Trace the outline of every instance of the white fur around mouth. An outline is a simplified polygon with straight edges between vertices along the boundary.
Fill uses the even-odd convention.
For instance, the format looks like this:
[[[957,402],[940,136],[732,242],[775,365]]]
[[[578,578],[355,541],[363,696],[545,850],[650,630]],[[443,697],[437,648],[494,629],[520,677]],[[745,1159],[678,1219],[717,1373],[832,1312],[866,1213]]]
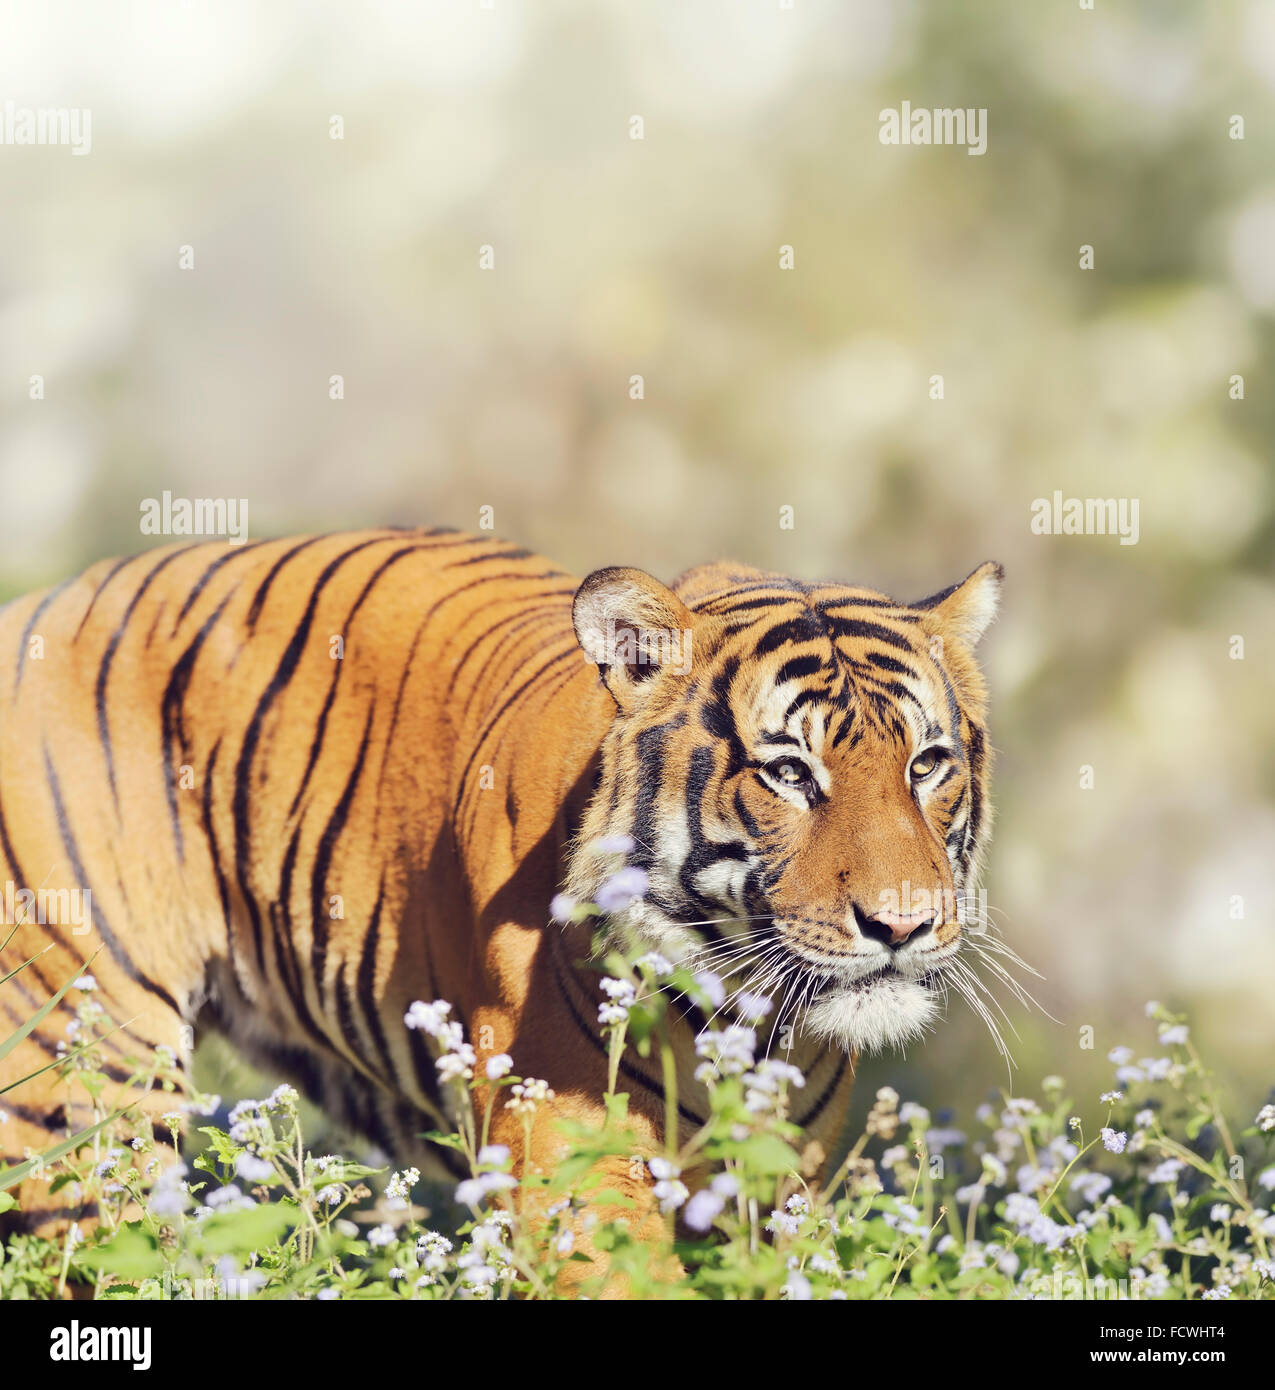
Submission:
[[[849,985],[833,984],[809,1010],[803,1026],[813,1035],[851,1051],[874,1053],[893,1047],[898,1048],[920,1037],[938,1016],[938,1006],[932,991],[919,980],[888,971],[879,971]]]

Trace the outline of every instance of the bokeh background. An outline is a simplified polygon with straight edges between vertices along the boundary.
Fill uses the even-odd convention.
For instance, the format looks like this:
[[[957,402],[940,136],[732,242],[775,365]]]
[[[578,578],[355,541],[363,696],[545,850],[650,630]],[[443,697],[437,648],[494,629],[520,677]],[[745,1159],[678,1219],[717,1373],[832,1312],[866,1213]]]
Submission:
[[[284,2],[0,3],[0,102],[92,108],[93,152],[0,147],[0,598],[45,585],[100,557],[155,543],[139,534],[139,501],[160,494],[248,498],[253,535],[389,521],[474,526],[491,506],[497,530],[576,569],[635,563],[667,579],[696,562],[727,555],[808,578],[841,577],[916,599],[996,557],[1008,571],[1005,613],[986,644],[998,753],[998,827],[986,888],[1007,940],[1044,974],[1035,992],[1054,1019],[1013,1007],[1022,1092],[1057,1070],[1093,1093],[1107,1085],[1109,1047],[1154,1051],[1145,999],[1186,1007],[1239,1112],[1252,1114],[1275,1078],[1275,860],[1273,374],[1275,370],[1275,7],[1263,0],[954,3],[942,0],[419,0]],[[985,1034],[960,1003],[923,1055],[870,1062],[865,1079],[959,1111],[1010,1080]],[[988,152],[881,145],[878,111],[901,104],[987,108]],[[1141,540],[1032,534],[1031,502],[1053,494],[1139,498]]]

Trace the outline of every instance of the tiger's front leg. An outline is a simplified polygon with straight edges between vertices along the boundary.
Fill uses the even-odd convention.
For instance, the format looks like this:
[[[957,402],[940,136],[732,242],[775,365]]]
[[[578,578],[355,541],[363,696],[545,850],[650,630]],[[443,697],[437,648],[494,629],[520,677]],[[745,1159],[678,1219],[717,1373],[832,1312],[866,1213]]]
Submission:
[[[611,1257],[594,1239],[608,1223],[622,1222],[633,1239],[655,1252],[668,1238],[667,1218],[660,1212],[648,1161],[664,1151],[662,1111],[655,1097],[630,1095],[625,1152],[598,1158],[586,1172],[566,1174],[563,1165],[580,1154],[579,1131],[600,1132],[609,1124],[606,1105],[607,1069],[605,1052],[578,1027],[581,1012],[576,1001],[556,991],[550,997],[558,1007],[536,1013],[534,1026],[519,1027],[514,1015],[502,1008],[481,1009],[473,1015],[477,1077],[487,1077],[489,1061],[500,1058],[493,1070],[502,1071],[512,1061],[512,1074],[522,1081],[494,1088],[487,1142],[509,1149],[512,1173],[523,1183],[514,1195],[520,1214],[537,1233],[557,1214],[559,1254],[583,1254],[587,1260],[567,1260],[556,1281],[559,1292],[572,1292],[608,1273],[602,1297],[625,1298],[628,1281],[610,1271]],[[674,1282],[684,1273],[678,1260],[666,1257],[651,1271],[660,1281]],[[482,1125],[491,1092],[481,1084],[475,1094],[478,1124]]]
[[[559,1096],[555,1093],[536,1103],[533,1114],[503,1113],[492,1121],[491,1142],[509,1147],[515,1173],[521,1180],[519,1212],[534,1232],[539,1232],[557,1215],[557,1254],[586,1257],[562,1264],[555,1284],[559,1293],[579,1292],[605,1275],[600,1294],[605,1298],[625,1298],[629,1293],[628,1279],[611,1268],[611,1254],[596,1237],[612,1223],[622,1224],[629,1236],[661,1262],[649,1270],[659,1280],[672,1283],[684,1274],[679,1260],[656,1253],[668,1238],[667,1218],[660,1213],[647,1161],[661,1150],[658,1136],[646,1125],[637,1127],[641,1140],[634,1152],[602,1157],[570,1184],[556,1181],[564,1163],[578,1154],[568,1131],[575,1123],[599,1131],[607,1121],[601,1098],[595,1103],[577,1094]]]

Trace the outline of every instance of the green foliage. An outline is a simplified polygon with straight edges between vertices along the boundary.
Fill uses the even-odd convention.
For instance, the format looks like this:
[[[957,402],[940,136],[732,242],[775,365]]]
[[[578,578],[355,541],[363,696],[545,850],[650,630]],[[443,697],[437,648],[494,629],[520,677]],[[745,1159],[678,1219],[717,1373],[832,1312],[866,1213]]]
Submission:
[[[475,1076],[476,1059],[444,1004],[414,1006],[408,1021],[432,1038],[457,1124],[432,1140],[464,1158],[472,1176],[449,1197],[411,1168],[381,1181],[383,1169],[305,1148],[296,1091],[281,1085],[266,1100],[239,1102],[225,1124],[189,1125],[190,1117],[214,1113],[216,1100],[198,1096],[164,1118],[172,1127],[187,1124],[191,1165],[157,1147],[149,1122],[136,1108],[102,1114],[96,1125],[33,1162],[51,1189],[100,1204],[101,1225],[56,1241],[14,1236],[0,1253],[0,1297],[54,1297],[69,1281],[90,1283],[97,1297],[123,1300],[316,1297],[430,1300],[595,1295],[617,1289],[634,1299],[1272,1298],[1274,1218],[1258,1198],[1275,1183],[1275,1108],[1267,1106],[1236,1142],[1217,1104],[1212,1082],[1181,1019],[1154,1008],[1160,1054],[1135,1062],[1126,1048],[1112,1054],[1123,1086],[1094,1104],[1075,1104],[1060,1077],[1045,1078],[1041,1100],[1006,1095],[980,1109],[972,1135],[934,1124],[926,1110],[879,1090],[862,1133],[832,1173],[818,1177],[787,1111],[804,1078],[786,1063],[754,1059],[752,1034],[737,1024],[701,1037],[699,1074],[711,1099],[710,1119],[682,1148],[637,1160],[625,1094],[611,1087],[603,1125],[563,1124],[571,1155],[548,1177],[512,1178],[508,1152],[485,1141],[495,1107],[503,1103],[531,1127],[553,1095],[542,1082],[512,1075],[510,1058]],[[650,954],[631,966],[612,956],[601,1026],[609,1042],[615,1076],[634,1021],[650,1054],[665,1053],[667,992],[700,988]],[[78,1008],[77,1047],[59,1067],[68,1086],[81,1085],[100,1106],[95,1043],[112,1025],[87,991]],[[635,1240],[628,1219],[639,1203],[611,1177],[617,1162],[636,1170],[665,1215],[662,1238]],[[141,1086],[162,1085],[169,1060],[161,1055],[136,1078]],[[436,1202],[445,1219],[432,1226],[413,1194]],[[532,1200],[549,1214],[537,1225],[523,1216]]]

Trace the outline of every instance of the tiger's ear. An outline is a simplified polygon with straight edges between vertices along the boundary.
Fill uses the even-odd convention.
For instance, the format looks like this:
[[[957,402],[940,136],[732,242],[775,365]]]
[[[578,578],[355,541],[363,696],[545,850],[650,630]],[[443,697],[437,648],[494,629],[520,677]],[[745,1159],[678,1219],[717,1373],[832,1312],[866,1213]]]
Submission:
[[[573,620],[576,634],[587,660],[597,665],[602,679],[623,713],[642,698],[647,680],[659,672],[689,675],[692,660],[694,616],[678,597],[653,577],[635,568],[610,568],[592,572],[581,585],[574,599]]]
[[[930,610],[944,628],[970,648],[976,645],[997,613],[1004,572],[1000,564],[989,560],[977,568],[963,581],[913,606]]]

